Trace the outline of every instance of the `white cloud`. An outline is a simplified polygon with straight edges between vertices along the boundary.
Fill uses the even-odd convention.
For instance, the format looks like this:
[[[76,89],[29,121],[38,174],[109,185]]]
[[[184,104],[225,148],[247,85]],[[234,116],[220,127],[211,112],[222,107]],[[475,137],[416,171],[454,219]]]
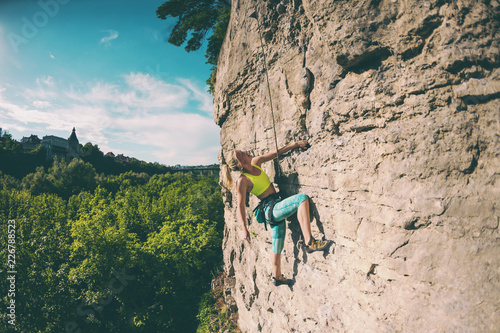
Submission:
[[[51,53],[49,53],[50,58],[55,59],[55,56]]]
[[[94,140],[105,140],[102,130],[111,124],[110,118],[104,109],[94,107],[77,105],[61,107],[59,106],[49,110],[43,110],[39,107],[32,108],[22,105],[17,105],[9,102],[0,96],[0,117],[26,125],[36,126],[43,125],[43,128],[60,131],[67,131],[74,127],[82,129],[88,133],[88,137]]]
[[[13,120],[24,124],[28,124],[30,122],[36,123],[43,122],[46,118],[43,113],[35,109],[30,109],[25,106],[21,106],[7,102],[7,101],[0,99],[0,110],[2,110],[2,117],[6,119]]]
[[[117,31],[113,30],[108,30],[107,33],[107,35],[101,38],[100,43],[103,44],[108,44],[113,40],[117,39],[119,35],[119,34]]]
[[[31,127],[25,126],[22,125],[14,122],[8,122],[2,121],[2,130],[10,133],[12,131],[16,131],[24,133],[30,133],[31,135],[33,129]],[[29,136],[29,134],[28,134],[24,136]],[[1,119],[1,115],[0,117]]]
[[[116,102],[117,97],[120,93],[117,85],[115,85],[103,82],[96,82],[90,83],[83,87],[76,88],[72,86],[69,91],[65,91],[64,94],[70,99],[75,102],[83,103],[88,104],[101,104],[107,102]]]
[[[12,87],[0,89],[0,117],[3,123],[13,123],[26,127],[44,129],[42,133],[51,134],[55,131],[68,132],[75,126],[81,142],[91,142],[117,153],[123,153],[124,146],[131,156],[141,158],[140,153],[146,150],[159,162],[170,165],[179,164],[202,164],[215,163],[219,146],[219,129],[215,124],[211,115],[211,97],[194,83],[185,79],[178,79],[177,84],[164,81],[144,73],[130,73],[123,76],[123,81],[114,84],[101,81],[88,83],[78,87],[60,88],[53,77],[48,76],[36,79],[36,88],[13,91]],[[135,147],[142,147],[142,150],[133,153]],[[200,109],[203,113],[195,113]]]
[[[32,103],[33,107],[37,108],[38,109],[43,109],[51,107],[53,105],[49,102],[47,101],[43,101],[37,100]]]
[[[23,96],[28,99],[31,100],[47,100],[56,99],[58,94],[57,92],[52,89],[48,89],[47,87],[40,87],[36,89],[31,89],[27,88],[22,91]]]
[[[201,103],[199,109],[200,110],[206,112],[211,115],[213,111],[213,102],[211,97],[206,91],[202,91],[200,88],[196,87],[194,83],[187,79],[178,79],[178,81],[187,87],[194,95],[194,99],[200,102]]]
[[[42,86],[44,85],[48,87],[53,87],[55,83],[53,77],[49,75],[41,78],[37,78],[36,81],[36,82],[38,86]]]
[[[130,89],[123,97],[122,102],[125,104],[142,108],[167,108],[170,110],[177,109],[185,107],[190,97],[188,91],[182,86],[171,84],[155,78],[148,74],[140,73],[130,73],[124,77],[127,84]]]
[[[179,161],[183,163],[202,164],[213,163],[218,151],[218,137],[219,129],[214,123],[212,119],[200,115],[183,113],[155,115],[145,117],[135,117],[127,119],[123,118],[116,120],[115,126],[125,131],[130,140],[138,144],[156,147],[155,154],[160,160]]]

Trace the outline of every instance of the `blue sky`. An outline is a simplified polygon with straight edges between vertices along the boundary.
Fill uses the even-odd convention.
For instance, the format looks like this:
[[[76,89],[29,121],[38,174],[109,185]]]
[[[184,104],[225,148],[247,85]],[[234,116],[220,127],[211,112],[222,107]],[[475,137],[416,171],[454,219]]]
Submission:
[[[35,134],[41,138],[45,135],[55,135],[68,138],[74,126],[80,143],[91,142],[98,145],[104,153],[110,151],[147,161],[171,165],[179,164],[190,165],[217,163],[219,144],[219,129],[212,119],[212,96],[207,93],[206,80],[210,74],[210,65],[205,64],[204,49],[189,53],[166,42],[175,21],[156,18],[156,9],[165,1],[145,0],[0,0],[0,128],[9,132],[16,139]]]

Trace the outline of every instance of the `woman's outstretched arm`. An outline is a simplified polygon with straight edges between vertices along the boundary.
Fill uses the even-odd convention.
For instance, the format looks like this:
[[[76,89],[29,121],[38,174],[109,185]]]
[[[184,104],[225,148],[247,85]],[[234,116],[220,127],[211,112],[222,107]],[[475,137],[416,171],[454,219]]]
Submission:
[[[284,154],[289,151],[296,148],[302,148],[304,149],[308,147],[308,142],[304,140],[305,141],[298,141],[287,145],[283,147],[278,150],[277,154],[276,151],[266,154],[259,156],[254,157],[252,160],[252,164],[260,166],[262,164],[269,161],[274,159],[278,156]]]

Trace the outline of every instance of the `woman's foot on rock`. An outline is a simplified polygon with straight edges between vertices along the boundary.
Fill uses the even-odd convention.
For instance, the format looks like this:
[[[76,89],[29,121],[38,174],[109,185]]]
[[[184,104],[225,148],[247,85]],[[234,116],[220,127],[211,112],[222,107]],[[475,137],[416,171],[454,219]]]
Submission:
[[[278,278],[273,277],[273,282],[275,286],[286,285],[291,285],[293,284],[293,280],[289,279],[286,279],[282,274],[281,278],[277,279]]]

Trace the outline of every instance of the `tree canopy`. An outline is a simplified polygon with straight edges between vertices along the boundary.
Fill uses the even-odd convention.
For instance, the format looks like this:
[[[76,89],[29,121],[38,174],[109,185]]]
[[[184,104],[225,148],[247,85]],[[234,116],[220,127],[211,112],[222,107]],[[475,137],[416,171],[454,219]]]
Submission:
[[[213,271],[222,261],[223,204],[217,177],[176,173],[151,175],[129,171],[118,175],[98,174],[90,163],[75,159],[69,162],[56,159],[47,171],[41,166],[20,180],[0,172],[0,219],[5,224],[1,236],[4,240],[13,239],[16,248],[15,257],[16,282],[15,286],[16,330],[23,332],[196,332],[198,306],[203,294],[209,289]],[[0,331],[5,332],[12,328],[4,311],[0,325]],[[8,220],[15,220],[15,237],[8,238]],[[0,250],[0,257],[7,264],[9,249],[6,244]],[[2,290],[8,291],[11,283],[5,278],[0,283]],[[2,297],[0,303],[5,310],[10,303],[8,297]]]
[[[231,0],[168,0],[156,10],[157,16],[165,21],[168,17],[177,18],[177,22],[170,35],[168,42],[176,46],[181,46],[185,44],[185,50],[189,52],[197,50],[202,46],[205,39],[208,41],[206,52],[207,63],[213,65],[211,78],[207,80],[211,94],[213,93],[214,81],[219,52],[223,42],[229,21],[230,16],[231,4]]]

